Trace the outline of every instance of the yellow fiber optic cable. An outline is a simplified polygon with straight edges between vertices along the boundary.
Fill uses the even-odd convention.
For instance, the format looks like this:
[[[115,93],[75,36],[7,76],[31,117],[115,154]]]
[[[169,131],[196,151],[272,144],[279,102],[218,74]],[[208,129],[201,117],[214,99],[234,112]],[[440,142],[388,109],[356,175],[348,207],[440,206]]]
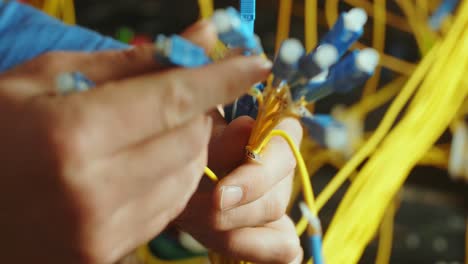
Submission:
[[[317,12],[318,7],[317,4],[317,0],[305,0],[305,17],[304,21],[305,35],[304,33],[305,39],[305,47],[307,52],[310,52],[316,46],[317,42],[317,34],[318,36],[317,29],[317,19],[318,21]]]
[[[431,166],[443,169],[447,169],[448,167],[449,155],[449,151],[436,146],[433,146],[421,159],[418,163],[418,165],[424,165]]]
[[[434,47],[432,51],[428,54],[418,66],[413,74],[403,88],[388,110],[378,128],[372,136],[345,165],[318,196],[316,201],[318,210],[320,210],[331,197],[346,180],[357,168],[375,149],[389,131],[398,115],[413,94],[424,77],[429,67],[431,66],[436,54],[438,47]]]
[[[397,78],[381,88],[375,93],[365,97],[361,98],[361,100],[349,108],[349,111],[356,114],[361,117],[365,117],[369,113],[384,105],[385,103],[389,102],[392,98],[396,96],[403,86],[407,80],[407,76],[403,76]]]
[[[278,21],[276,38],[275,49],[275,54],[276,54],[280,47],[282,42],[286,39],[288,38],[290,29],[291,14],[292,8],[293,0],[279,0]]]
[[[201,18],[207,18],[211,17],[214,11],[214,7],[213,0],[198,0],[198,4]]]
[[[212,181],[217,182],[219,180],[215,173],[210,169],[207,167],[205,167],[204,170],[204,172]]]
[[[326,20],[329,28],[331,28],[337,20],[338,18],[339,9],[338,11],[339,5],[339,0],[328,0],[326,1],[325,2],[325,10]]]
[[[417,14],[414,7],[410,1],[404,0],[396,0],[396,2],[400,8],[406,16],[409,23],[411,27],[417,43],[420,51],[421,51],[422,55],[426,54],[432,44],[433,40],[430,37],[429,31],[427,26],[424,25],[428,24],[424,20],[424,24],[419,23]]]
[[[142,246],[137,249],[135,254],[139,262],[136,263],[153,264],[206,264],[206,257],[199,257],[183,260],[164,260],[155,258],[151,252],[151,251],[147,245],[143,246]]]
[[[374,0],[374,12],[373,35],[372,44],[374,49],[383,54],[385,49],[386,19],[386,0]],[[363,90],[362,97],[364,98],[369,95],[376,92],[380,80],[381,66],[378,66],[375,70],[373,75],[367,82]]]
[[[44,1],[44,4],[42,8],[43,11],[51,16],[57,17],[58,15],[60,0],[47,0],[49,1]]]
[[[74,1],[72,0],[62,0],[62,8],[63,6],[62,12],[63,16],[63,21],[68,24],[72,25],[76,24],[75,10],[74,5]]]
[[[306,165],[298,148],[293,140],[285,131],[281,130],[273,130],[262,142],[257,149],[253,150],[256,153],[260,153],[265,146],[273,137],[278,136],[286,140],[296,160],[302,182],[303,191],[304,199],[309,208],[313,212],[311,213],[317,214],[317,210],[315,204],[315,200],[312,187]]]
[[[378,248],[376,260],[375,264],[386,264],[390,263],[391,252],[392,248],[393,232],[393,228],[396,209],[396,202],[392,202],[386,212],[380,230],[380,235],[378,244]]]
[[[417,8],[414,9],[417,11],[418,17],[419,20],[422,21],[426,22],[428,18],[429,14],[429,5],[427,0],[416,0],[415,3],[416,1]]]
[[[324,240],[324,252],[329,263],[356,263],[361,255],[365,247],[373,237],[387,205],[400,187],[412,168],[443,132],[456,114],[468,94],[468,87],[464,85],[462,79],[468,68],[468,46],[464,45],[468,38],[468,3],[464,2],[451,30],[446,39],[441,43],[437,59],[420,88],[407,113],[402,120],[386,138],[379,150],[366,164],[351,185],[337,211],[328,230]],[[444,84],[444,90],[439,89],[439,82]],[[335,248],[341,248],[338,253]],[[436,111],[443,108],[445,111]]]

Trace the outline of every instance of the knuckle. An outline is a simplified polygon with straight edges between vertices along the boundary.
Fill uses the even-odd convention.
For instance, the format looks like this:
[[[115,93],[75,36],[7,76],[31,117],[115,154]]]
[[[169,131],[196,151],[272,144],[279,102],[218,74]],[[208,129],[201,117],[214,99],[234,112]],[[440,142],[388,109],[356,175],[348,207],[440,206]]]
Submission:
[[[272,199],[266,199],[264,209],[265,221],[266,223],[271,222],[278,220],[285,215],[287,206],[287,202],[279,197],[276,197]]]
[[[85,136],[86,130],[82,115],[78,109],[70,104],[65,107],[59,105],[50,107],[40,107],[40,112],[38,116],[40,120],[39,122],[41,127],[38,136],[44,139],[44,151],[51,159],[51,161],[60,174],[72,170],[75,174],[84,167],[86,140]]]
[[[207,155],[200,155],[207,149],[209,136],[208,138],[209,132],[206,128],[204,122],[198,119],[194,121],[191,122],[196,122],[190,126],[186,134],[187,136],[183,138],[184,142],[183,141],[184,148],[181,152],[185,156],[181,156],[182,160],[192,161],[193,160],[198,159],[198,165],[202,164],[206,165],[206,159],[202,159],[202,157]]]
[[[170,73],[167,79],[167,88],[163,92],[163,97],[160,98],[165,98],[165,106],[163,112],[162,120],[166,126],[166,128],[171,128],[178,124],[183,120],[180,119],[184,116],[184,112],[189,111],[193,108],[195,104],[195,100],[193,96],[189,91],[185,82],[179,78],[174,74]]]
[[[45,65],[47,66],[43,69],[51,72],[57,72],[62,71],[65,65],[66,59],[65,61],[64,56],[70,56],[65,52],[50,52],[40,56],[38,60],[39,60],[40,64]]]
[[[214,216],[212,221],[212,225],[214,230],[224,232],[224,231],[228,231],[230,230],[232,225],[232,221],[229,213],[227,212],[220,212],[218,211],[214,213]]]

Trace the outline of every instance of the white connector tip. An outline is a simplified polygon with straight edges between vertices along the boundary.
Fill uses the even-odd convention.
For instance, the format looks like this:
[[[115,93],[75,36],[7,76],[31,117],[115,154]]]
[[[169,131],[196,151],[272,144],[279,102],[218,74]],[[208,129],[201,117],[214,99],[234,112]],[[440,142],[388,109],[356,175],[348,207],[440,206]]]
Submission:
[[[226,11],[222,10],[216,10],[213,15],[212,17],[212,21],[215,26],[218,33],[224,33],[228,32],[234,28],[238,27],[241,23],[240,19],[231,17]]]
[[[336,47],[330,44],[323,44],[319,46],[315,52],[314,59],[317,65],[322,69],[327,69],[331,66],[336,63],[339,57],[338,51]]]
[[[304,202],[300,202],[299,205],[300,210],[302,214],[308,221],[309,225],[313,227],[313,228],[316,232],[321,233],[322,231],[321,225],[320,221],[318,217],[313,215],[310,209]]]
[[[456,180],[457,179],[462,178],[464,174],[468,172],[465,171],[468,166],[465,159],[468,159],[468,128],[465,124],[461,123],[456,126],[452,139],[448,167],[448,171],[452,179]],[[468,174],[465,176],[468,177]]]
[[[308,221],[309,222],[311,222],[311,219],[315,218],[312,213],[308,206],[307,206],[305,202],[300,202],[299,204],[299,208],[302,214]]]
[[[206,253],[207,251],[207,249],[190,235],[184,232],[181,232],[179,236],[179,241],[182,246],[193,253],[197,254]]]
[[[379,54],[375,49],[367,48],[362,50],[361,50],[357,56],[356,63],[357,67],[361,70],[367,73],[372,74],[377,66],[379,62]]]
[[[310,84],[321,83],[325,82],[328,76],[329,72],[328,70],[324,70],[314,77],[309,80],[309,82]]]
[[[64,73],[59,75],[58,75],[56,79],[56,83],[57,91],[61,94],[65,94],[74,91],[75,87],[75,81],[71,73]]]
[[[338,150],[336,151],[344,152],[348,146],[348,134],[345,127],[344,126],[342,127],[332,126],[327,129],[326,134],[325,142],[328,147],[333,150]]]
[[[282,44],[279,52],[280,60],[285,63],[289,64],[293,64],[297,62],[299,59],[304,53],[304,48],[302,44],[299,40],[295,39],[286,39]]]
[[[344,16],[344,24],[345,28],[351,31],[356,32],[361,30],[367,22],[368,18],[367,14],[364,9],[360,8],[354,8],[345,13]]]

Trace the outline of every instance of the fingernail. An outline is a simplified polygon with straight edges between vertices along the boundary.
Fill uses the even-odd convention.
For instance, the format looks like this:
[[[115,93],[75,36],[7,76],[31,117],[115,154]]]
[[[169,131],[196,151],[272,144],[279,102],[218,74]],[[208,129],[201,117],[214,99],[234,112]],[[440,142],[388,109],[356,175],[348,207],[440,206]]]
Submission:
[[[225,186],[221,187],[221,208],[222,210],[226,210],[230,209],[234,207],[242,200],[243,194],[242,188],[241,188],[237,186]]]

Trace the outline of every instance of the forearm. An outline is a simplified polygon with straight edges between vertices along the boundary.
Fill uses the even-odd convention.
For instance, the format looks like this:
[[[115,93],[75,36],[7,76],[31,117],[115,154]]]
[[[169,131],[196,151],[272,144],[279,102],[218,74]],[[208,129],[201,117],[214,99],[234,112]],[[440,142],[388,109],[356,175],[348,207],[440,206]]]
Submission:
[[[13,1],[6,2],[0,0],[0,73],[49,51],[93,51],[115,49],[123,49],[129,47],[124,44],[110,38],[105,37],[95,32],[76,26],[68,26],[53,18],[35,9],[23,4]]]

